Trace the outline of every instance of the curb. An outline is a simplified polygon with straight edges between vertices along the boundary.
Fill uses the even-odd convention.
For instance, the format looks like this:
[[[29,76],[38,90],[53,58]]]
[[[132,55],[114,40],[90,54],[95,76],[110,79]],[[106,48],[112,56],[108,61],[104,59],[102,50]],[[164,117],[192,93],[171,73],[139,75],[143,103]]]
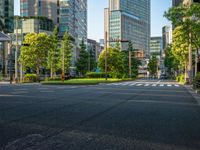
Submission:
[[[193,89],[191,85],[184,85],[184,86],[192,96],[197,102],[200,107],[200,94],[199,96],[198,91]]]

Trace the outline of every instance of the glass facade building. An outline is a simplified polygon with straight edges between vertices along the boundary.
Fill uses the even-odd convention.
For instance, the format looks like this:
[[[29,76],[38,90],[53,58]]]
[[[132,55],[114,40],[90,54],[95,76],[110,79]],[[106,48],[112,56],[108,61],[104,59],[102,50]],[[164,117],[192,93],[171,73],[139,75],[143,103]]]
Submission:
[[[162,37],[151,37],[150,48],[150,56],[156,56],[158,60],[159,58],[160,60],[162,53]]]
[[[144,51],[146,57],[147,56],[149,55],[150,43],[150,0],[143,0],[137,1],[139,0],[110,0],[109,3],[109,8],[105,10],[105,20],[105,24],[108,24],[106,29],[104,30],[108,33],[108,37],[109,45],[114,46],[116,42],[114,41],[118,40],[121,41],[121,46],[123,50],[126,50],[128,44],[122,41],[132,41],[134,45],[134,49],[140,50]]]
[[[13,22],[14,18],[13,19],[14,15],[14,0],[1,0],[0,3],[0,30],[4,31],[5,33],[9,33],[13,32],[14,24]]]

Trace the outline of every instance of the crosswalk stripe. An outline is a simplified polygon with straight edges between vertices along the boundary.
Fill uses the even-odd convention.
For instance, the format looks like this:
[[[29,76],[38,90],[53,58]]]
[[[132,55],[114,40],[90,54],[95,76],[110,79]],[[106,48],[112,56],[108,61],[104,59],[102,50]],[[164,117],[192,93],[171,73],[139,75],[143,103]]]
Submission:
[[[173,85],[168,85],[166,86],[171,87]]]
[[[138,84],[135,86],[142,86],[142,84]]]
[[[151,84],[146,84],[143,86],[149,86]]]
[[[165,85],[161,84],[160,83],[160,87],[163,87]]]

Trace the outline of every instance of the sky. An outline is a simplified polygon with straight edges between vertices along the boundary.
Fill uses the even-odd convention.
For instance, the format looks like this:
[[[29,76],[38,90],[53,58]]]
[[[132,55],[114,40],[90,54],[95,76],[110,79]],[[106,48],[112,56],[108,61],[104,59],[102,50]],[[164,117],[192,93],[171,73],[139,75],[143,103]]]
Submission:
[[[104,8],[108,7],[108,1],[110,0],[88,0],[88,38],[97,40],[98,41],[100,40],[98,39],[103,39],[104,35]],[[169,23],[166,18],[163,17],[164,11],[168,10],[169,7],[171,7],[171,0],[151,0],[151,36],[161,36],[162,34],[162,27],[166,25],[170,25],[170,21]],[[19,4],[20,6],[20,0],[14,0],[15,2],[15,15],[19,15],[20,13]]]

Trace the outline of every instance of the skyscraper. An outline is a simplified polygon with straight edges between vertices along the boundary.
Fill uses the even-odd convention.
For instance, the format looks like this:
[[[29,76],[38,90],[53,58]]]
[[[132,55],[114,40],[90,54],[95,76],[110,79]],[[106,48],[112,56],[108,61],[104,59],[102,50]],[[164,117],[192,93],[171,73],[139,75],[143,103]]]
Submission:
[[[172,27],[168,26],[164,26],[162,29],[162,43],[163,47],[162,48],[164,52],[168,46],[168,45],[172,43]]]
[[[1,0],[0,3],[0,31],[3,31],[7,33],[13,32],[14,24],[13,25],[14,9],[14,0]]]
[[[109,0],[109,8],[105,9],[105,19],[104,17],[105,23],[105,30],[108,34],[108,42],[110,46],[114,46],[116,42],[112,42],[118,39],[121,43],[121,46],[123,50],[127,50],[127,43],[123,42],[124,41],[132,41],[135,49],[144,51],[145,55],[147,56],[149,55],[150,43],[150,0],[144,0],[140,1],[136,0]]]
[[[87,0],[21,0],[21,9],[20,7],[21,16],[43,16],[53,20],[54,25],[57,25],[59,28],[59,34],[61,38],[63,36],[65,32],[69,32],[69,33],[75,40],[74,45],[75,43],[75,49],[73,53],[73,60],[76,60],[77,57],[79,52],[78,51],[78,47],[83,39],[86,43],[87,41]]]
[[[184,0],[172,0],[172,6],[176,6],[180,5],[183,1]]]
[[[50,19],[55,23],[53,24],[57,24],[57,0],[20,0],[21,4],[20,3],[21,8],[20,6],[20,12],[21,16],[42,16],[46,17]]]

